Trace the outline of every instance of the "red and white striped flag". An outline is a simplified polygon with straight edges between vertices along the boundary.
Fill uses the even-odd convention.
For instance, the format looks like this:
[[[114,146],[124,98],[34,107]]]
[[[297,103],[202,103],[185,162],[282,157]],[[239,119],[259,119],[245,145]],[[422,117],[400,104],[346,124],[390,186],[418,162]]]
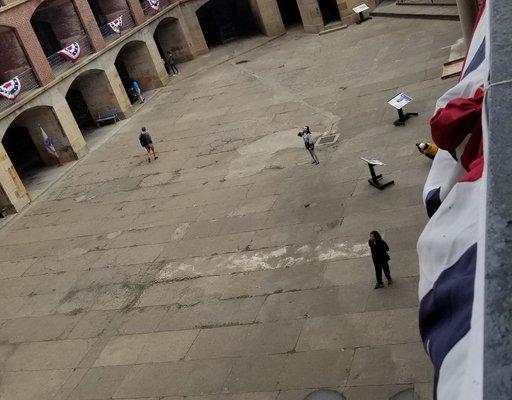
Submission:
[[[420,331],[425,348],[434,366],[435,400],[482,400],[483,358],[484,260],[485,216],[485,189],[484,146],[487,139],[484,98],[489,76],[489,14],[484,0],[481,5],[459,83],[437,100],[435,116],[431,119],[432,138],[440,149],[435,158],[424,189],[423,197],[430,219],[418,241],[418,250],[420,266],[419,296],[420,300]]]

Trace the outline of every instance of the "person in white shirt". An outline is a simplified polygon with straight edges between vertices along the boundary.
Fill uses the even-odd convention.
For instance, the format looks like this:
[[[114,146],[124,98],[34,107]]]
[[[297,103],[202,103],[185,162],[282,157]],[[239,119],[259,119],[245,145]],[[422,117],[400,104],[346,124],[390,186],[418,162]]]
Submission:
[[[309,152],[312,158],[312,164],[318,165],[319,161],[314,149],[314,145],[315,143],[311,133],[310,130],[309,126],[305,126],[307,127],[304,127],[303,131],[298,133],[298,136],[303,138],[304,142],[306,148]]]

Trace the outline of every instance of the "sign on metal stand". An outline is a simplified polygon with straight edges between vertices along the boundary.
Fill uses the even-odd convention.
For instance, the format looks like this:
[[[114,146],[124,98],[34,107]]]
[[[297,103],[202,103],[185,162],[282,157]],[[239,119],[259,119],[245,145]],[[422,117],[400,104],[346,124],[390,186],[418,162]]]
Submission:
[[[388,104],[398,110],[399,119],[395,120],[394,123],[395,126],[404,126],[406,121],[413,116],[418,116],[418,113],[404,113],[403,108],[413,100],[413,98],[404,93],[400,93],[388,101]]]
[[[372,159],[361,157],[361,160],[365,161],[368,165],[371,177],[368,181],[371,185],[381,190],[382,190],[389,186],[394,184],[394,180],[388,181],[384,181],[382,173],[377,175],[375,171],[375,166],[384,166],[384,163],[376,159]]]
[[[370,10],[369,9],[369,7],[364,3],[362,3],[362,4],[358,6],[353,8],[353,11],[359,15],[359,21],[355,22],[358,24],[359,24],[367,20],[372,19],[372,17],[364,17],[364,11]]]

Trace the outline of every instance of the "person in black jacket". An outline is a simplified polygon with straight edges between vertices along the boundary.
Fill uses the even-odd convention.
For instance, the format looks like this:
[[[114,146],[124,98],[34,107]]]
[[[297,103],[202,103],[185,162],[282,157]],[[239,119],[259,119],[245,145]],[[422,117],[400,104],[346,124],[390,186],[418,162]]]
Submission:
[[[382,280],[382,272],[383,270],[389,285],[393,282],[390,274],[389,263],[390,257],[388,254],[389,248],[386,242],[382,238],[378,231],[372,231],[370,234],[369,247],[370,247],[376,275],[377,282],[374,289],[378,289],[384,287]]]

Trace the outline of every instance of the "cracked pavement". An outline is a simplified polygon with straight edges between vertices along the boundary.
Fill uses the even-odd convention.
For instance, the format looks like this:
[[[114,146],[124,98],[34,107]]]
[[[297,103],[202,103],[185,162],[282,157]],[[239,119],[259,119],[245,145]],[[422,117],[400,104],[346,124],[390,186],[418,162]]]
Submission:
[[[1,400],[205,399],[275,400],[302,399],[315,388],[333,388],[351,400],[387,399],[404,390],[412,390],[420,400],[431,399],[432,371],[420,341],[417,325],[417,269],[416,240],[427,220],[420,197],[430,161],[417,155],[414,143],[428,136],[428,120],[437,98],[455,81],[439,79],[450,46],[460,35],[458,22],[375,18],[371,22],[322,36],[304,34],[297,28],[274,40],[257,37],[258,47],[246,49],[255,39],[234,43],[248,63],[236,64],[243,56],[222,62],[230,47],[217,49],[182,66],[183,74],[164,88],[104,145],[90,154],[19,217],[0,231],[0,334]],[[373,268],[366,243],[369,230],[379,229],[391,247],[391,270],[396,284],[379,291],[373,290]],[[307,123],[316,136],[328,131],[340,134],[337,144],[317,147],[321,164],[313,167],[297,133]],[[410,107],[421,114],[402,128],[393,127],[396,112],[386,102],[400,90],[415,98]],[[387,163],[382,172],[397,184],[381,193],[368,185],[368,171],[360,156],[376,157]],[[136,137],[141,126],[148,126],[160,158],[149,165]]]

